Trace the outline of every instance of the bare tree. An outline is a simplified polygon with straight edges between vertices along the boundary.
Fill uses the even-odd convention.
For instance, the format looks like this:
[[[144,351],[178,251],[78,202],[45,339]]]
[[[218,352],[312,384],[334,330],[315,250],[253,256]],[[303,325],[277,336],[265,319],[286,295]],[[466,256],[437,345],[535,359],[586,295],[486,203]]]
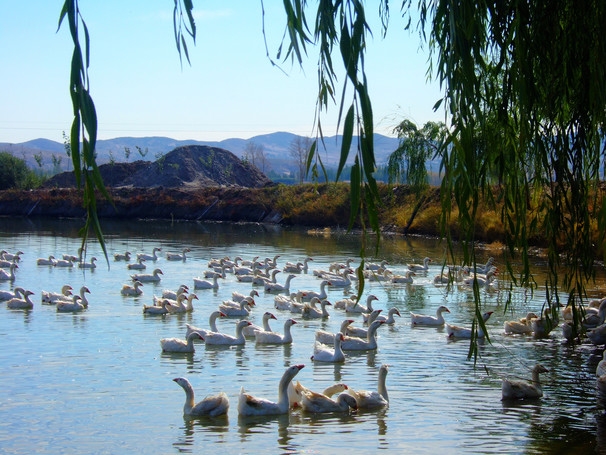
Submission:
[[[243,159],[249,162],[265,173],[267,167],[269,163],[265,153],[263,145],[257,143],[253,141],[248,141],[245,146]]]
[[[294,162],[294,164],[297,170],[297,177],[300,184],[303,183],[306,172],[306,166],[308,154],[313,142],[312,138],[301,136],[296,136],[291,142],[289,148],[289,152]]]

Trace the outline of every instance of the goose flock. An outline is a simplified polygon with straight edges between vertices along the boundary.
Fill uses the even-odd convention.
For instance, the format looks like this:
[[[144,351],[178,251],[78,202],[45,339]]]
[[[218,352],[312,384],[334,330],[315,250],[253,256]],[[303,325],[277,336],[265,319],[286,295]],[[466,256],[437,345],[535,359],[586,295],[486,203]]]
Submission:
[[[351,260],[331,264],[328,270],[309,270],[310,257],[280,266],[279,255],[259,261],[257,257],[245,262],[241,257],[210,259],[207,268],[192,279],[192,288],[205,294],[223,287],[239,286],[231,291],[232,299],[219,302],[209,309],[206,298],[204,308],[193,303],[200,298],[184,283],[175,290],[165,289],[160,296],[149,296],[150,304],[142,304],[144,315],[168,317],[172,314],[202,312],[208,319],[208,328],[203,328],[188,324],[186,333],[159,339],[162,353],[192,354],[200,343],[210,346],[283,345],[296,342],[299,326],[315,320],[337,319],[340,325],[338,333],[316,329],[307,360],[313,363],[347,364],[350,352],[381,350],[381,330],[404,322],[397,302],[381,303],[384,308],[373,308],[373,303],[380,300],[373,294],[365,295],[361,304],[356,293],[357,279]],[[286,368],[281,376],[265,380],[275,380],[278,390],[277,400],[256,396],[242,388],[237,398],[237,409],[240,416],[273,415],[284,414],[295,408],[311,413],[343,412],[348,413],[363,409],[380,409],[390,406],[386,385],[388,365],[383,363],[377,371],[377,389],[371,391],[353,388],[351,384],[340,384],[333,389],[315,392],[298,382],[295,389],[293,380],[306,365],[298,363]],[[153,272],[131,274],[128,283],[122,284],[119,293],[126,298],[145,299],[147,289],[159,285],[164,275],[160,265],[163,260],[199,265],[193,257],[185,258],[190,248],[160,256],[161,247],[155,247],[151,253],[116,252],[113,256],[115,262],[127,263],[127,271],[136,263],[144,270],[146,261],[154,264]],[[450,309],[441,304],[434,314],[410,313],[410,326],[419,330],[444,329],[448,340],[486,338],[485,328],[494,311],[488,311],[476,316],[469,326],[459,326],[445,320],[452,314]],[[432,282],[437,286],[496,287],[497,270],[492,259],[472,271],[461,267],[452,267],[445,273],[441,266]],[[433,260],[427,257],[419,263],[405,264],[405,270],[392,271],[387,260],[367,264],[364,273],[368,280],[384,281],[385,286],[413,285],[418,276],[428,276]],[[196,403],[193,385],[184,376],[172,379],[186,392],[183,414],[193,416],[218,416],[229,411],[229,397],[219,390]],[[76,295],[71,284],[64,284],[59,291],[40,290],[41,304],[56,306],[56,312],[79,312],[88,310],[90,289],[83,285]],[[532,370],[532,380],[502,378],[502,400],[537,399],[543,394],[538,375],[549,371],[539,363]],[[545,328],[549,315],[542,311],[527,313],[524,318],[504,322],[504,334],[522,337],[545,337],[555,325]],[[606,344],[606,298],[583,308],[583,323],[590,341],[597,345]],[[10,310],[34,311],[34,292],[21,284],[11,290],[0,290],[0,298]],[[39,267],[77,267],[94,270],[96,258],[84,263],[81,255],[67,258],[57,254],[34,260]],[[18,279],[23,252],[9,253],[5,251],[0,258],[9,266],[0,269],[0,279],[13,285]],[[304,274],[318,280],[315,288],[300,288],[296,283]],[[606,366],[596,369],[598,389],[602,383],[606,394]],[[330,302],[333,290],[343,293],[343,288],[351,288],[349,297]],[[262,325],[255,325],[250,319],[261,313]],[[243,294],[241,283],[249,283],[254,288]],[[272,308],[257,305],[264,300],[273,302]],[[282,325],[277,331],[270,326],[270,320]],[[561,312],[566,326],[570,319],[565,310]],[[278,282],[278,273],[283,273],[284,281]]]

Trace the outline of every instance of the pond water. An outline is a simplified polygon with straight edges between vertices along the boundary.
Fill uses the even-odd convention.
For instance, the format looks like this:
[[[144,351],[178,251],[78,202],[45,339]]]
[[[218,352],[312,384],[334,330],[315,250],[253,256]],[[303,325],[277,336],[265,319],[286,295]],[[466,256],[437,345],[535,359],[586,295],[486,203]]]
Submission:
[[[228,453],[373,453],[379,450],[401,453],[522,453],[533,454],[606,452],[606,417],[595,391],[595,367],[603,352],[588,343],[567,344],[557,328],[544,340],[503,335],[503,322],[541,309],[545,293],[514,288],[509,297],[510,284],[501,273],[495,289],[481,292],[485,309],[495,311],[487,323],[492,342],[481,343],[477,365],[468,359],[469,341],[448,341],[445,329],[411,327],[409,312],[434,314],[439,305],[448,306],[447,322],[469,325],[473,314],[473,298],[469,288],[434,286],[433,281],[445,256],[444,244],[432,239],[384,238],[378,259],[387,259],[393,272],[404,273],[407,264],[429,256],[435,261],[426,275],[417,276],[413,285],[367,282],[364,295],[376,294],[375,309],[397,307],[402,315],[393,326],[379,328],[377,351],[348,353],[343,365],[310,362],[316,329],[337,331],[346,313],[332,308],[327,320],[302,320],[300,316],[274,309],[274,296],[260,291],[250,320],[259,325],[264,311],[272,311],[277,317],[271,328],[281,332],[285,319],[295,317],[292,346],[260,346],[249,340],[241,347],[218,348],[197,344],[194,354],[168,355],[161,352],[159,340],[165,337],[185,337],[186,323],[207,328],[209,314],[234,291],[248,293],[253,287],[228,274],[217,290],[196,290],[195,311],[187,315],[145,316],[141,310],[165,289],[176,289],[181,283],[193,287],[193,278],[203,275],[211,258],[240,256],[246,259],[278,256],[278,266],[312,256],[309,273],[296,276],[290,290],[320,288],[312,269],[327,269],[331,262],[352,258],[358,265],[359,239],[356,235],[334,234],[316,235],[277,226],[155,222],[104,223],[110,263],[109,269],[96,242],[89,243],[87,255],[99,258],[95,271],[37,266],[36,258],[78,253],[80,222],[63,220],[1,220],[0,249],[23,252],[15,282],[0,282],[2,291],[18,286],[34,291],[35,309],[26,312],[4,308],[0,323],[2,382],[0,393],[0,445],[3,453],[204,453],[221,450]],[[386,410],[338,415],[306,415],[295,409],[283,417],[248,419],[238,417],[237,399],[241,386],[254,395],[277,400],[277,384],[285,369],[292,364],[306,364],[295,379],[315,391],[339,381],[359,389],[376,389],[379,366],[389,364],[387,387],[391,404]],[[131,279],[125,263],[112,261],[114,252],[150,253],[155,246],[163,248],[159,261],[148,265],[147,273],[156,267],[164,271],[159,284],[144,283],[142,297],[121,297],[120,288]],[[190,379],[198,398],[223,390],[232,404],[224,418],[190,419],[183,416],[184,392],[172,379],[181,376]],[[550,370],[543,375],[544,398],[534,401],[506,404],[501,401],[501,379],[508,375],[527,378],[538,361]],[[59,291],[64,283],[77,290],[84,284],[91,290],[89,309],[75,314],[57,313],[54,307],[40,304],[41,290]],[[165,252],[178,252],[190,247],[186,262],[166,261]],[[218,330],[234,334],[236,319],[217,320]],[[328,287],[328,300],[335,301],[354,291]],[[592,292],[597,297],[605,294],[602,271]],[[478,251],[479,262],[493,255],[499,265],[498,251]],[[537,259],[534,270],[540,278],[545,264]],[[354,314],[355,325],[362,325],[362,317]]]

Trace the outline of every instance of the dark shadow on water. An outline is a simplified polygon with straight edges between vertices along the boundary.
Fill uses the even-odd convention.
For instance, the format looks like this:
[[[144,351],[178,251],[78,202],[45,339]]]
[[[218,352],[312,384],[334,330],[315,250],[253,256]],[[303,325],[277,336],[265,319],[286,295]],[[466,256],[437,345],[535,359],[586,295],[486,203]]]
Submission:
[[[173,445],[180,453],[191,453],[195,444],[195,434],[198,432],[207,432],[205,433],[220,435],[229,431],[229,420],[226,414],[224,415],[216,417],[210,417],[206,416],[202,417],[195,417],[183,415],[184,425],[182,428],[183,434]]]
[[[278,431],[283,432],[287,429],[290,424],[290,416],[288,412],[287,414],[267,416],[238,416],[238,429],[241,441],[244,442],[248,440],[254,433],[272,431],[275,424],[277,423],[278,427]]]

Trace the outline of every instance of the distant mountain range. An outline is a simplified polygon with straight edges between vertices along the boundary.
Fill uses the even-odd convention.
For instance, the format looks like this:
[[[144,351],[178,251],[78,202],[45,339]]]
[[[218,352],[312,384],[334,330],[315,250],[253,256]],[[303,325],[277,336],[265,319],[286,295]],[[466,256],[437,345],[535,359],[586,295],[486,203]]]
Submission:
[[[132,162],[137,160],[154,161],[178,147],[185,145],[203,145],[225,149],[242,158],[249,142],[262,146],[270,169],[278,173],[292,171],[295,166],[289,151],[292,143],[299,136],[286,132],[277,132],[246,139],[233,138],[217,141],[176,140],[168,137],[122,137],[106,140],[98,140],[96,149],[98,165],[112,161],[119,162]],[[6,151],[18,158],[23,158],[31,169],[39,169],[37,158],[42,164],[42,168],[48,172],[58,172],[71,170],[71,159],[67,156],[63,143],[41,138],[17,144],[0,143],[0,151]],[[326,148],[320,147],[323,162],[326,167],[336,168],[340,159],[341,136],[325,137],[324,143]],[[397,149],[400,141],[396,138],[375,134],[375,156],[378,166],[386,163],[390,154]],[[126,149],[131,150],[127,160]],[[355,139],[351,147],[356,146]]]

